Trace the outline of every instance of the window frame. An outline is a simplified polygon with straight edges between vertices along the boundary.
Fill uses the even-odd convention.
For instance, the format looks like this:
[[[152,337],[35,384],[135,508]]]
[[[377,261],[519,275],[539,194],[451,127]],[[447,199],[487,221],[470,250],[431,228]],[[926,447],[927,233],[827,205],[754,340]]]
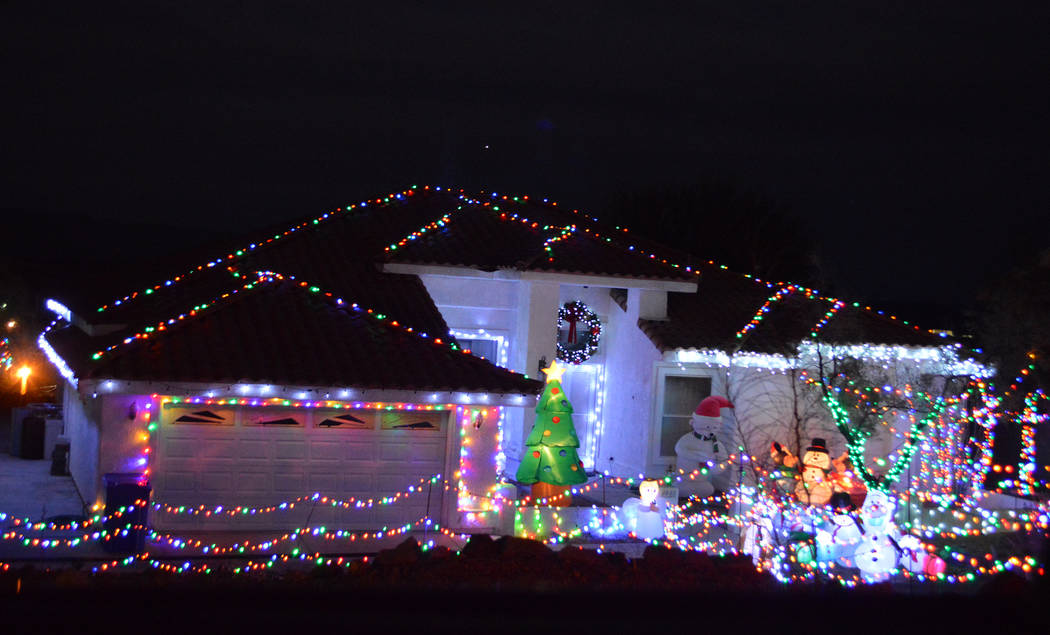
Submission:
[[[677,456],[673,454],[669,456],[660,454],[661,439],[664,410],[666,377],[707,378],[711,380],[711,395],[724,395],[725,376],[724,369],[695,364],[658,362],[654,364],[653,379],[653,394],[648,447],[648,459],[651,464],[667,466],[677,463]]]
[[[481,328],[468,327],[470,328],[450,328],[448,332],[462,344],[464,340],[480,340],[496,342],[496,360],[482,358],[497,366],[509,369],[509,333],[499,329],[489,330]]]

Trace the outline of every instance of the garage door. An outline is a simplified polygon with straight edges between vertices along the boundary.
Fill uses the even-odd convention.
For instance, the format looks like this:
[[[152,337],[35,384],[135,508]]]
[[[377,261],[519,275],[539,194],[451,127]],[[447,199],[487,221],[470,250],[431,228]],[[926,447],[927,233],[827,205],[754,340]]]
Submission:
[[[413,486],[420,490],[420,480],[445,471],[449,416],[448,411],[426,411],[351,409],[284,409],[269,407],[207,407],[165,403],[161,407],[161,422],[155,433],[151,464],[154,502],[189,506],[270,506],[316,492],[341,499],[377,500]],[[428,515],[439,520],[443,487],[438,483],[391,505],[376,505],[367,509],[347,509],[310,501],[298,502],[293,509],[262,513],[208,518],[154,511],[151,519],[155,528],[220,529],[288,528],[323,525],[336,528],[372,529],[398,526]]]

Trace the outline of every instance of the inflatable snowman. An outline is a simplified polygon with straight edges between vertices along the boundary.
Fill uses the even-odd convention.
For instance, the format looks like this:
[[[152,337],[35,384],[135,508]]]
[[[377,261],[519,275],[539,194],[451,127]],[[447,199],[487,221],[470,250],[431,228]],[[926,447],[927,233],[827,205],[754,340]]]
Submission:
[[[778,443],[774,442],[771,447],[770,455],[775,463],[798,470],[798,480],[794,488],[794,493],[799,501],[807,504],[820,506],[827,504],[835,490],[834,483],[831,477],[834,465],[834,472],[845,471],[844,458],[832,460],[824,439],[814,438],[800,459]]]
[[[710,496],[716,489],[724,491],[731,487],[726,468],[718,466],[728,458],[729,452],[726,446],[721,417],[721,409],[735,407],[724,397],[712,395],[702,400],[692,416],[690,423],[692,431],[679,439],[675,446],[678,468],[688,473],[698,469],[707,469],[706,474],[700,473],[693,479],[687,478],[682,481],[682,489],[702,497]]]
[[[863,525],[862,534],[854,552],[854,565],[859,569],[864,580],[868,582],[877,582],[885,580],[896,570],[900,551],[901,534],[894,521],[896,506],[895,500],[882,491],[873,489],[868,491],[865,501],[860,511],[860,517]]]
[[[816,535],[817,559],[822,562],[834,561],[843,566],[852,567],[854,553],[862,535],[859,523],[853,513],[854,507],[847,493],[841,492],[833,495],[830,502],[833,511],[828,526],[819,530]]]
[[[668,505],[666,500],[659,496],[659,482],[655,480],[645,480],[639,486],[640,498],[631,498],[625,501],[622,507],[622,512],[627,528],[639,538],[646,541],[662,538],[665,534],[664,520],[666,516]]]

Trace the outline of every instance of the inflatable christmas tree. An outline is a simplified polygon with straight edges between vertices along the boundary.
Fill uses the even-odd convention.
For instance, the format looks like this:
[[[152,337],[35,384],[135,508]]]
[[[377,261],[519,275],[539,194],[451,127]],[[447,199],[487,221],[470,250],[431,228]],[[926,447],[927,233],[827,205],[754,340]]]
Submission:
[[[533,485],[532,497],[552,499],[552,505],[567,505],[569,501],[568,489],[571,485],[585,483],[587,478],[576,450],[580,445],[572,420],[573,409],[561,386],[561,377],[566,369],[557,366],[557,360],[546,370],[546,384],[535,410],[537,414],[533,429],[525,442],[526,447],[517,475],[518,482]]]

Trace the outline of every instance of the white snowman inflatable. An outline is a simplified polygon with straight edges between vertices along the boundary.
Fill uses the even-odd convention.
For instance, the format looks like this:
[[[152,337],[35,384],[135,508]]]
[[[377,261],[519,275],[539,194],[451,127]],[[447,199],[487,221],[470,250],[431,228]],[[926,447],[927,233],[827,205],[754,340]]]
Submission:
[[[832,515],[827,526],[816,532],[817,559],[822,562],[835,561],[842,566],[853,567],[853,559],[856,548],[861,539],[862,535],[858,520],[852,513],[855,509],[846,493],[836,493],[831,498]]]
[[[678,468],[685,471],[687,476],[682,482],[682,490],[703,497],[711,496],[716,489],[726,491],[732,486],[725,467],[719,467],[720,463],[726,461],[729,455],[725,440],[727,436],[723,430],[721,412],[722,408],[734,408],[733,404],[723,397],[713,395],[702,400],[692,416],[690,423],[692,431],[679,439],[675,446]],[[688,477],[689,473],[699,469],[707,469],[706,474],[698,473],[693,480]]]
[[[860,511],[860,517],[863,525],[862,534],[853,554],[854,565],[859,569],[864,580],[868,582],[879,582],[887,579],[897,568],[900,549],[901,533],[894,520],[896,501],[883,491],[873,489],[868,492]]]

